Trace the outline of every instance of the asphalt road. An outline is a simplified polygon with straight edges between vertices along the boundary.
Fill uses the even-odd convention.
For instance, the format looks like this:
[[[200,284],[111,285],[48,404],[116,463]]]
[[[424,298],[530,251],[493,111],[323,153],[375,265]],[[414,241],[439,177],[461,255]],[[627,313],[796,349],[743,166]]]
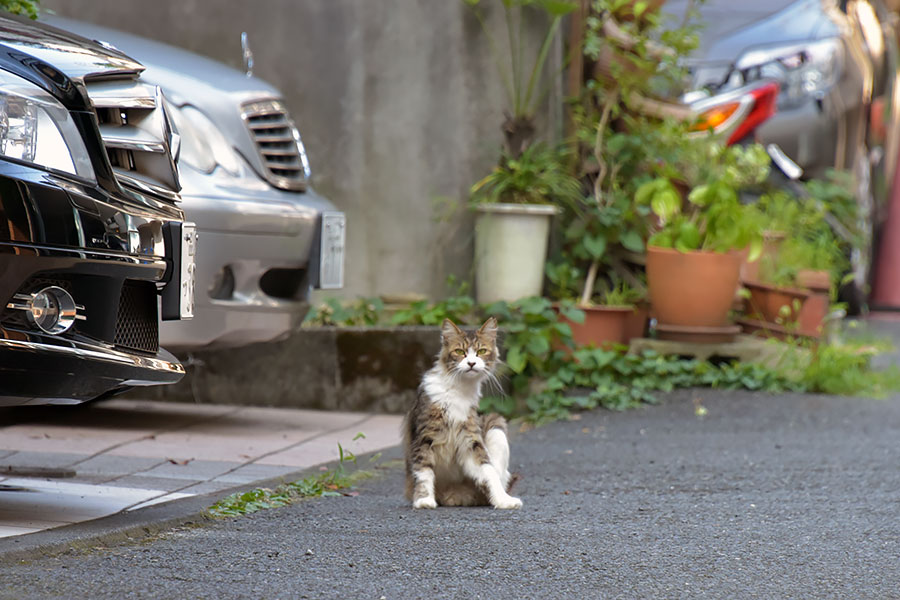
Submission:
[[[515,436],[512,446],[512,464],[523,476],[515,491],[525,502],[521,511],[449,508],[414,512],[402,499],[402,472],[396,467],[362,485],[356,497],[324,498],[197,527],[180,529],[150,540],[4,566],[0,572],[0,598],[588,598],[900,598],[900,398],[886,401],[813,396],[774,396],[701,390],[673,394],[663,405],[625,413],[596,412]],[[695,416],[695,400],[709,409],[705,418]]]

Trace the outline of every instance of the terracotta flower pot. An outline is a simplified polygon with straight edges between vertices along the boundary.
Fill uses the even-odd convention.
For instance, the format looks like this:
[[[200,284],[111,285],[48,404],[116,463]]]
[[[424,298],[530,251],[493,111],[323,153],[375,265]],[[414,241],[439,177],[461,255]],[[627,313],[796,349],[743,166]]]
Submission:
[[[831,276],[828,270],[814,270],[806,269],[798,271],[796,278],[798,285],[809,290],[810,294],[803,304],[797,316],[798,330],[805,335],[813,337],[822,337],[824,323],[829,311],[830,300],[829,295],[831,288]]]
[[[661,324],[700,327],[722,327],[726,325],[738,284],[741,264],[741,253],[736,251],[722,253],[707,251],[680,252],[676,250],[649,246],[647,250],[646,267],[651,306],[655,317]]]
[[[802,269],[797,272],[796,281],[799,287],[817,291],[821,291],[828,292],[831,288],[831,276],[829,271],[825,270]]]
[[[750,291],[749,305],[751,314],[759,317],[768,322],[773,323],[779,321],[794,322],[809,294],[808,291],[797,288],[779,287],[767,284],[746,282],[745,286]],[[782,314],[785,306],[788,310],[787,314]],[[799,302],[799,307],[794,304]]]
[[[634,307],[592,306],[578,306],[577,308],[585,313],[585,319],[583,323],[576,323],[561,316],[561,321],[569,324],[576,347],[581,347],[591,345],[607,348],[619,344],[626,344],[628,340],[627,336],[629,321],[635,313]]]

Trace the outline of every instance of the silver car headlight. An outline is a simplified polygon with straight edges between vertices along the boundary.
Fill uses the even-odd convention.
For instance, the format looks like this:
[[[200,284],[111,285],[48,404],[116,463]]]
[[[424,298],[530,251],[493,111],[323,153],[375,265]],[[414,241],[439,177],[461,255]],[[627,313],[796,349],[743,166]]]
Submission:
[[[216,126],[205,114],[195,107],[188,105],[180,107],[172,107],[170,111],[181,136],[182,143],[181,148],[180,160],[192,167],[205,173],[212,173],[217,167],[221,167],[231,175],[236,176],[241,172],[240,160],[232,146]]]
[[[50,94],[36,85],[14,74],[0,70],[0,156],[7,158],[74,175],[90,180],[95,180],[95,174],[84,142],[68,110]]]
[[[821,40],[771,47],[752,49],[746,52],[736,61],[735,68],[727,85],[728,88],[741,86],[754,81],[765,79],[777,81],[780,86],[777,103],[779,110],[795,107],[812,98],[822,98],[839,79],[844,61],[842,41],[838,38],[826,38]]]

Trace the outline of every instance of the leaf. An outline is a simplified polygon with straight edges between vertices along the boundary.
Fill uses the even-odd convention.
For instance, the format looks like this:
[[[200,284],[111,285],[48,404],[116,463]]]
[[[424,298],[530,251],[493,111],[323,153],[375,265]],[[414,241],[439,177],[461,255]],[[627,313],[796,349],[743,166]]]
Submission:
[[[546,338],[537,336],[533,336],[527,343],[526,348],[530,354],[539,356],[544,354],[550,350],[550,344]]]
[[[688,201],[693,204],[699,206],[704,206],[708,204],[710,192],[710,186],[706,185],[700,185],[691,190],[688,196]]]
[[[681,199],[673,187],[670,186],[654,195],[651,201],[651,207],[653,211],[658,217],[664,221],[670,220],[672,216],[676,215],[680,211],[681,205]]]
[[[635,202],[638,204],[648,204],[650,200],[655,194],[661,180],[654,179],[639,186],[635,193]]]
[[[657,233],[650,237],[647,245],[664,248],[673,248],[672,236],[671,231],[665,230]]]
[[[681,251],[698,249],[701,242],[701,235],[698,228],[693,222],[685,221],[679,226],[678,237],[675,243],[676,248]]]
[[[560,306],[560,314],[570,321],[580,324],[585,322],[585,312],[573,306]]]
[[[757,260],[761,256],[763,249],[763,242],[759,237],[752,239],[749,245],[749,250],[747,258],[747,262],[753,262]]]
[[[585,247],[592,258],[596,260],[602,258],[606,248],[607,242],[605,237],[599,236],[586,236],[583,242]]]
[[[527,363],[527,358],[518,347],[513,347],[508,350],[506,360],[507,365],[516,373],[520,373],[524,370]]]
[[[575,2],[560,0],[538,0],[537,3],[549,14],[554,17],[562,17],[574,11],[579,5]]]
[[[640,253],[644,251],[644,243],[639,233],[634,230],[628,230],[621,234],[619,241],[626,249],[636,253]]]

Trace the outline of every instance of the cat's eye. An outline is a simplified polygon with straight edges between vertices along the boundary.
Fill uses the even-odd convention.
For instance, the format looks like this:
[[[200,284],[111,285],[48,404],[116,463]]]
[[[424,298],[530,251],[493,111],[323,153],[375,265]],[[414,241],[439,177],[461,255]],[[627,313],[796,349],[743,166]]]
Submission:
[[[457,348],[452,351],[452,355],[457,357],[461,357],[466,355],[465,351]]]
[[[479,348],[476,353],[479,356],[484,356],[490,353],[490,350],[486,348]]]

